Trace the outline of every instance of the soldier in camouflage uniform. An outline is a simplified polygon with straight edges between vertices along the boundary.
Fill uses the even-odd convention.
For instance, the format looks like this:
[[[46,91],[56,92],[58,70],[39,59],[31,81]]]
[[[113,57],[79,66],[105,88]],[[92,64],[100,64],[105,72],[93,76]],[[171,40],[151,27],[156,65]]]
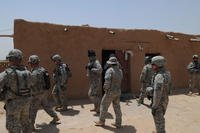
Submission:
[[[199,59],[198,55],[193,55],[193,61],[189,63],[189,66],[188,64],[187,69],[190,75],[189,83],[189,87],[188,94],[192,94],[192,92],[194,89],[198,89],[199,91],[199,96],[200,94],[200,63],[198,59]]]
[[[153,81],[153,98],[152,113],[154,120],[154,121],[156,128],[157,133],[165,133],[165,120],[164,116],[166,111],[169,99],[168,100],[168,95],[171,81],[171,77],[169,72],[166,70],[164,66],[166,61],[164,57],[162,56],[156,56],[152,58],[152,67],[155,72],[155,75]]]
[[[122,115],[120,107],[120,103],[121,87],[121,83],[123,78],[123,74],[121,69],[119,68],[118,64],[119,64],[116,57],[110,57],[107,63],[110,67],[107,70],[105,76],[105,80],[103,88],[104,88],[105,92],[105,93],[101,102],[100,110],[100,114],[99,121],[95,122],[96,124],[94,125],[99,126],[104,126],[105,124],[106,115],[109,107],[112,101],[114,110],[116,116],[115,123],[112,123],[112,125],[118,128],[122,127],[121,126],[122,120]]]
[[[138,105],[143,104],[145,96],[146,96],[146,88],[151,86],[151,82],[153,74],[153,72],[151,64],[151,58],[148,56],[146,56],[145,59],[145,66],[143,68],[142,72],[140,76],[140,81],[142,85],[140,92],[141,92],[140,95],[138,102]]]
[[[12,49],[9,53],[6,58],[9,60],[9,66],[4,72],[0,73],[0,92],[4,94],[4,98],[6,113],[6,127],[9,133],[21,133],[21,132],[25,133],[29,133],[31,132],[29,115],[29,111],[31,99],[31,74],[22,64],[22,53],[21,51],[17,49]]]
[[[94,109],[89,110],[92,111],[94,111],[98,113],[100,112],[100,104],[102,96],[102,87],[101,83],[103,82],[101,82],[102,78],[101,80],[102,68],[100,63],[96,58],[96,56],[95,51],[91,50],[89,50],[88,53],[89,62],[86,67],[87,73],[88,78],[89,76],[89,83],[90,89],[89,87],[88,95],[90,99],[94,104]]]
[[[54,85],[52,93],[57,104],[56,109],[58,111],[66,111],[67,109],[67,105],[68,107],[67,103],[66,94],[68,79],[72,76],[71,73],[71,72],[68,65],[63,63],[62,60],[61,56],[57,54],[56,53],[53,57],[52,55],[52,59],[56,66],[55,67],[54,72],[53,70],[53,75]]]
[[[48,95],[48,91],[50,88],[50,80],[49,76],[48,71],[44,69],[44,68],[39,65],[40,60],[38,56],[36,55],[31,55],[29,58],[28,62],[31,67],[32,85],[33,86],[32,93],[32,100],[30,108],[30,115],[32,130],[35,130],[34,126],[37,113],[37,112],[41,107],[54,119],[50,122],[53,123],[55,123],[60,120],[59,119],[57,115],[49,105],[47,99]]]

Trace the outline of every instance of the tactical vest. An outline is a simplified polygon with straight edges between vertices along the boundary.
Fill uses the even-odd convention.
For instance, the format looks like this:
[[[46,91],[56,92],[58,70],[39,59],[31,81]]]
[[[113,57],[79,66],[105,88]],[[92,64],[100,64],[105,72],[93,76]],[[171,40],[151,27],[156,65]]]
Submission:
[[[34,69],[33,69],[31,74],[32,78],[33,90],[33,95],[36,95],[44,92],[44,90],[46,90],[50,89],[50,84],[51,86],[50,82],[50,78],[48,73],[43,67],[39,67]]]
[[[23,67],[19,68],[20,69],[16,68],[10,68],[6,69],[6,72],[8,76],[8,85],[5,86],[7,86],[7,90],[6,94],[7,99],[12,99],[18,97],[30,97],[31,95],[31,77],[30,72]]]

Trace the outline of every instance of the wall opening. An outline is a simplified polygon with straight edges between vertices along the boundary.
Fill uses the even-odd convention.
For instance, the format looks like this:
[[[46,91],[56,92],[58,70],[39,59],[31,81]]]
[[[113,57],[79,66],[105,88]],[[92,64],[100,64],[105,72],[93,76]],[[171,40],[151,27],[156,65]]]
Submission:
[[[104,78],[107,67],[106,62],[109,58],[109,57],[114,56],[116,56],[118,59],[121,66],[121,68],[123,72],[123,76],[122,87],[121,89],[122,93],[127,93],[131,92],[130,83],[130,58],[126,58],[125,55],[126,54],[124,50],[102,50],[102,65],[103,69],[102,76],[102,86],[104,82]],[[104,94],[104,91],[103,92]]]
[[[162,55],[159,53],[147,53],[146,52],[145,57],[148,56],[151,58],[153,58],[155,56]]]

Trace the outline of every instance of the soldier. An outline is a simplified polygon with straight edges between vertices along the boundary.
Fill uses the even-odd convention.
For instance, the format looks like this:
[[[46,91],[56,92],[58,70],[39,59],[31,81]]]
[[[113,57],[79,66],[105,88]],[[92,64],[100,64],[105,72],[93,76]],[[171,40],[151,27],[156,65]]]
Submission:
[[[197,60],[199,59],[198,55],[193,55],[193,61],[189,63],[189,66],[188,64],[187,69],[190,75],[189,83],[189,87],[188,94],[191,95],[193,90],[196,89],[198,89],[199,90],[199,94],[200,96],[200,62]]]
[[[151,64],[151,58],[148,56],[146,56],[145,59],[145,66],[144,66],[140,76],[140,81],[142,85],[141,89],[140,92],[141,90],[140,96],[138,101],[138,105],[139,105],[143,104],[145,96],[146,96],[146,88],[151,86],[151,82],[153,74],[153,72]]]
[[[9,66],[6,70],[1,73],[0,74],[0,90],[1,94],[3,91],[4,95],[4,99],[6,111],[6,127],[9,133],[21,133],[21,132],[25,133],[29,133],[31,132],[29,115],[29,111],[31,99],[31,74],[22,64],[22,53],[21,51],[17,49],[12,49],[6,57],[7,60],[9,60]]]
[[[101,102],[100,110],[100,114],[99,121],[95,122],[96,124],[94,125],[99,126],[104,126],[105,124],[105,120],[106,114],[111,103],[112,101],[113,105],[113,106],[116,117],[115,123],[112,123],[112,125],[118,128],[122,127],[121,126],[122,120],[122,115],[120,107],[120,102],[121,88],[121,84],[123,76],[122,70],[119,68],[118,63],[119,65],[117,58],[115,57],[110,57],[107,63],[110,67],[107,70],[105,76],[105,80],[103,88],[104,88],[105,92],[105,93]]]
[[[48,94],[48,92],[50,88],[50,80],[49,76],[48,71],[44,69],[44,68],[39,65],[40,60],[38,56],[36,55],[31,55],[29,58],[28,62],[31,68],[32,84],[33,87],[32,92],[32,100],[30,108],[30,115],[32,130],[35,130],[34,126],[37,113],[37,112],[40,108],[42,105],[42,108],[54,119],[49,123],[55,123],[60,120],[59,119],[57,115],[49,105],[47,100]]]
[[[96,55],[94,50],[88,50],[88,54],[89,62],[86,67],[87,73],[88,78],[89,76],[89,83],[90,89],[89,87],[88,95],[91,100],[94,104],[94,109],[89,110],[91,111],[96,111],[94,112],[99,113],[100,111],[100,105],[102,94],[101,79],[102,69],[100,62],[96,59]]]
[[[164,116],[167,108],[168,102],[169,101],[168,98],[169,89],[171,81],[171,77],[169,72],[166,70],[164,66],[166,61],[164,57],[162,56],[156,56],[152,58],[152,67],[155,72],[155,76],[153,80],[153,98],[152,113],[154,120],[154,121],[156,128],[157,133],[165,133],[165,120]]]
[[[66,111],[67,109],[67,99],[65,98],[66,96],[65,92],[66,92],[68,80],[72,75],[68,65],[63,63],[62,60],[61,56],[57,54],[56,53],[53,57],[52,55],[52,59],[56,66],[55,67],[54,72],[53,70],[53,75],[54,85],[52,93],[57,104],[56,109],[58,111]]]

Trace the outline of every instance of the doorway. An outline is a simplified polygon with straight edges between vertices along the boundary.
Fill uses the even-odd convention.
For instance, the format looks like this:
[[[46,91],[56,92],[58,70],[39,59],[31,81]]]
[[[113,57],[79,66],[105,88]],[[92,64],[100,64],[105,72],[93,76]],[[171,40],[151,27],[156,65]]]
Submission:
[[[158,56],[162,54],[159,53],[147,53],[146,52],[145,57],[148,56],[150,57],[151,60],[154,56]]]
[[[127,93],[131,92],[130,85],[130,58],[125,58],[125,51],[123,50],[102,50],[102,65],[103,69],[102,76],[102,87],[104,83],[104,78],[106,70],[107,70],[106,61],[112,56],[116,56],[121,66],[121,68],[123,72],[123,77],[121,89],[122,93]],[[103,92],[104,94],[104,91]]]

